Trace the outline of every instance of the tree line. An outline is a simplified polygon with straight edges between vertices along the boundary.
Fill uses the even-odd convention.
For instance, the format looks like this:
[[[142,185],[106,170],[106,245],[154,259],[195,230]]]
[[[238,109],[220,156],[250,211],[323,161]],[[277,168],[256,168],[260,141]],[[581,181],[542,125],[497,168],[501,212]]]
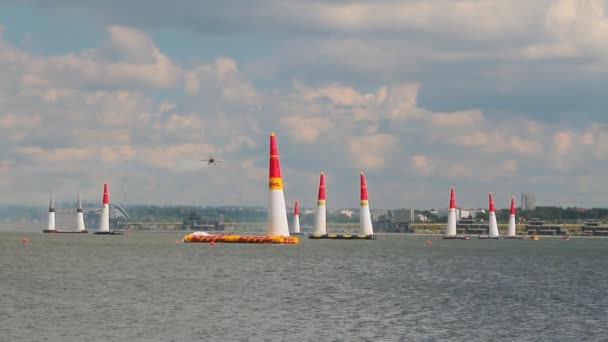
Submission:
[[[133,205],[126,206],[130,221],[151,221],[172,222],[181,221],[193,212],[211,219],[218,219],[222,217],[225,222],[265,222],[267,214],[266,207],[241,207],[233,206],[215,207],[181,206]],[[517,215],[519,221],[528,221],[535,218],[552,223],[577,223],[591,219],[599,221],[608,221],[608,208],[591,208],[543,206],[531,211],[524,211],[518,210]],[[0,221],[6,222],[37,221],[46,219],[47,208],[14,205],[12,206],[0,206]],[[353,209],[353,213],[350,217],[335,211],[329,211],[327,217],[329,221],[339,223],[355,223],[359,221],[358,209]],[[428,210],[417,210],[416,214],[425,215],[430,223],[441,223],[447,221],[447,216],[435,216]],[[501,209],[496,212],[497,220],[501,222],[507,222],[509,217],[509,209]],[[306,214],[302,212],[300,218],[302,224],[314,224],[314,214]],[[488,217],[487,213],[477,213],[475,219],[487,221]]]
[[[593,208],[589,209],[576,207],[541,206],[543,207],[538,207],[534,210],[529,210],[523,211],[518,208],[516,216],[519,222],[525,222],[533,219],[537,219],[551,223],[579,223],[586,220],[604,221],[608,221],[608,208]],[[430,223],[438,223],[447,222],[447,217],[434,215],[429,211],[421,211],[421,213],[427,217]],[[509,209],[501,209],[496,211],[497,222],[508,222],[510,211]],[[481,221],[487,221],[489,215],[487,211],[484,213],[477,213],[474,219]]]

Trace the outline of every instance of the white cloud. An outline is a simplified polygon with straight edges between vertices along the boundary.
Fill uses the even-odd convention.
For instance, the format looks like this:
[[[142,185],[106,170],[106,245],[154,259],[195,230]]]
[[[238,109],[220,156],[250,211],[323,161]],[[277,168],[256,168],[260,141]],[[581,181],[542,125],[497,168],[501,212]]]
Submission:
[[[367,96],[360,93],[351,87],[341,86],[343,85],[333,84],[316,88],[308,88],[301,84],[297,83],[294,85],[300,90],[301,90],[305,98],[309,100],[325,99],[326,98],[336,105],[346,105],[350,106],[357,105],[361,105],[367,102],[367,100],[371,94]]]
[[[217,59],[211,64],[201,64],[196,66],[190,71],[183,71],[186,91],[191,95],[198,95],[201,91],[209,96],[218,96],[228,101],[239,103],[245,103],[251,105],[258,105],[262,100],[252,84],[241,76],[236,63],[232,58],[222,57]]]
[[[352,137],[347,138],[350,155],[355,164],[364,169],[383,169],[386,165],[386,160],[390,153],[397,143],[397,139],[393,136],[388,134],[376,134],[376,135]]]
[[[317,141],[322,134],[327,134],[333,126],[333,123],[328,118],[312,117],[290,116],[290,117],[281,117],[281,123],[287,127],[290,132],[291,137],[296,141],[306,143],[313,143]]]
[[[581,147],[583,151],[588,151],[594,159],[602,161],[604,160],[608,160],[608,127],[605,125],[596,123],[592,123],[584,132],[582,138],[582,145]]]
[[[522,138],[517,136],[513,136],[507,144],[507,146],[513,149],[517,154],[524,155],[534,156],[535,155],[540,155],[542,152],[542,147],[541,142],[533,140],[535,137],[526,138]]]
[[[553,139],[554,147],[558,156],[563,156],[567,154],[573,150],[574,146],[573,137],[573,133],[569,131],[559,131],[554,134]]]
[[[0,129],[10,130],[15,129],[30,129],[35,128],[40,126],[41,120],[39,115],[15,115],[8,114],[0,116]]]
[[[547,50],[552,50],[558,53],[565,51],[570,55],[576,54],[602,58],[604,62],[608,62],[608,50],[604,43],[608,38],[608,17],[606,17],[606,2],[601,0],[588,0],[584,1],[576,0],[557,0],[550,8],[547,13],[545,24],[548,32],[554,40],[556,45],[548,46]]]
[[[195,130],[199,132],[202,130],[203,126],[201,119],[194,113],[187,115],[183,115],[173,114],[170,116],[166,125],[167,130],[172,131],[185,130],[183,129]]]
[[[150,38],[145,34],[126,27],[113,26],[108,29],[109,39],[108,46],[69,54],[41,57],[27,54],[11,46],[5,42],[0,45],[0,62],[9,63],[19,70],[23,70],[19,78],[21,85],[25,88],[32,88],[29,92],[37,92],[39,88],[47,88],[52,86],[56,88],[76,88],[83,87],[100,89],[109,87],[128,88],[141,87],[148,88],[172,88],[182,79],[181,69],[168,57],[160,52],[154,45]],[[46,95],[52,100],[53,96]]]
[[[483,113],[477,110],[475,111],[458,112],[448,113],[436,113],[432,114],[431,123],[436,126],[445,126],[449,127],[462,126],[475,126],[481,123],[483,123],[484,119]]]
[[[430,161],[428,157],[424,155],[413,155],[411,158],[412,163],[416,170],[421,173],[427,175],[432,171],[432,169]]]

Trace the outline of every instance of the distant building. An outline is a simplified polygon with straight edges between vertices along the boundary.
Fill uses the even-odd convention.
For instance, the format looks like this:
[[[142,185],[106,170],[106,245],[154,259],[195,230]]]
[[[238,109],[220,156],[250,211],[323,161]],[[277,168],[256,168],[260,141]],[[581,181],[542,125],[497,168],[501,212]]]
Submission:
[[[395,210],[374,210],[372,213],[372,221],[375,231],[382,232],[407,233],[413,232],[409,225],[415,218],[413,209],[397,209]]]
[[[194,231],[199,230],[208,230],[221,231],[225,230],[225,227],[222,214],[219,219],[212,219],[201,215],[195,212],[190,212],[183,220],[182,224],[180,228],[183,230],[190,230]]]
[[[476,218],[478,214],[485,214],[486,212],[486,210],[481,208],[477,209],[469,209],[468,211],[468,215],[461,215],[462,217],[460,218],[469,218],[469,216],[474,219]]]
[[[446,217],[448,216],[449,208],[445,207],[447,208],[441,208],[437,210],[437,216],[440,217]],[[456,210],[456,216],[458,216],[458,214],[459,210],[457,208]]]
[[[396,210],[391,210],[392,217],[396,222],[403,223],[411,223],[415,221],[415,213],[413,209],[394,209]]]
[[[568,229],[562,229],[562,224],[546,224],[545,221],[542,221],[537,218],[533,218],[528,221],[525,227],[528,235],[568,235]]]
[[[389,216],[389,210],[381,209],[371,209],[370,212],[372,220],[381,218],[385,218]]]
[[[489,224],[476,221],[477,220],[467,218],[463,218],[458,221],[456,226],[457,228],[457,234],[470,234],[481,235],[489,233]]]
[[[593,220],[586,220],[583,225],[582,228],[582,235],[608,236],[608,225],[604,225],[599,222],[597,222]]]
[[[471,216],[471,218],[475,218],[478,213],[481,212],[486,212],[482,209],[468,209],[456,208],[455,212],[456,214],[456,219],[458,220],[470,218],[468,217]],[[441,217],[446,217],[448,216],[449,208],[443,208],[438,211],[438,216]]]
[[[533,193],[522,193],[521,196],[521,209],[524,211],[532,211],[536,209],[536,205],[535,196]]]

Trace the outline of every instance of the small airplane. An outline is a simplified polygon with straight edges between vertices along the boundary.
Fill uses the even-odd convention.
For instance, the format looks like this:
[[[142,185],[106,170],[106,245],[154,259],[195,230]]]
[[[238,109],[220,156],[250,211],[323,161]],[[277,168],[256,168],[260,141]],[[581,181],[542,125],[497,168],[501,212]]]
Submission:
[[[212,156],[211,155],[208,159],[204,159],[200,161],[207,162],[207,165],[216,165],[223,162],[223,160],[217,159]]]

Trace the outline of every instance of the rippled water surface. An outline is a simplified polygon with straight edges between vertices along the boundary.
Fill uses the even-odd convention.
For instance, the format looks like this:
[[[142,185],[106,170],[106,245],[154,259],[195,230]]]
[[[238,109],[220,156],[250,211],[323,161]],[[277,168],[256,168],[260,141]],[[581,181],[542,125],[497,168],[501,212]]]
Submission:
[[[608,309],[608,239],[572,239],[568,241],[546,238],[539,240],[436,240],[432,237],[407,235],[382,236],[377,241],[325,241],[303,239],[298,246],[269,245],[191,244],[177,243],[183,233],[137,233],[120,236],[64,235],[0,233],[0,341],[409,341],[606,341]],[[19,239],[29,237],[29,243],[23,244]]]

